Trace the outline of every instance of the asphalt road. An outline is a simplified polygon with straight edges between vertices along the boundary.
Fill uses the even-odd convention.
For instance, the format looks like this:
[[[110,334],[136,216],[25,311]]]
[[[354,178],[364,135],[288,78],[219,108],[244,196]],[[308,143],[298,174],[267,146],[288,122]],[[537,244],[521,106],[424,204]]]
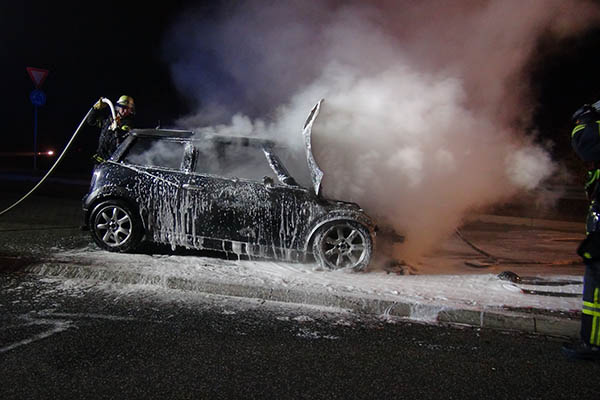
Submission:
[[[598,395],[600,363],[566,361],[559,352],[560,342],[550,339],[480,330],[421,325],[287,305],[179,292],[156,292],[116,287],[111,290],[77,286],[58,280],[48,280],[12,272],[0,273],[0,399],[86,398],[91,399],[120,398],[224,398],[341,398],[453,398],[593,399]]]

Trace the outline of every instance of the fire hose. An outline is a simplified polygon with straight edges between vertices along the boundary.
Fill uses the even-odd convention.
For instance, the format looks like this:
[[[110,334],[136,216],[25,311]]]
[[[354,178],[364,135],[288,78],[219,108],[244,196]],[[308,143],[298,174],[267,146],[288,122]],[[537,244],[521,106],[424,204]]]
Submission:
[[[64,156],[70,147],[80,130],[83,125],[88,118],[93,109],[92,106],[88,111],[85,116],[82,120],[62,152],[52,166],[48,171],[36,185],[27,193],[17,201],[7,208],[0,212],[0,217],[6,213],[18,205],[36,191],[52,173],[56,168],[62,160]],[[112,130],[116,125],[116,115],[113,104],[110,100],[105,98],[102,98],[99,100],[108,105],[110,109],[113,121],[111,128]]]
[[[509,258],[502,258],[496,257],[477,246],[464,236],[458,227],[455,231],[455,234],[465,243],[474,250],[484,256],[488,259],[490,263],[489,265],[510,264],[541,265],[577,265],[582,262],[579,260],[557,261],[551,262],[528,260],[521,260]]]

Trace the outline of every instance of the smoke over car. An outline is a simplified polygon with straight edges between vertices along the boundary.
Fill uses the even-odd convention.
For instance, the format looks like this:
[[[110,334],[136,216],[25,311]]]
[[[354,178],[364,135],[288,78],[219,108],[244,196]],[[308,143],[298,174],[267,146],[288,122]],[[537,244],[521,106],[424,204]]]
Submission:
[[[323,193],[327,196],[358,202],[370,214],[383,217],[408,239],[397,251],[403,259],[419,257],[456,228],[470,211],[503,202],[524,190],[533,189],[554,173],[555,168],[549,155],[529,129],[533,108],[527,67],[535,54],[540,37],[567,38],[599,22],[599,6],[587,1],[564,1],[525,2],[514,0],[464,1],[459,2],[411,1],[340,2],[334,1],[284,3],[250,1],[216,12],[211,22],[188,9],[164,40],[165,58],[170,64],[175,84],[199,111],[178,121],[181,127],[188,129],[210,126],[217,131],[243,131],[244,135],[264,135],[301,153],[303,146],[298,132],[307,111],[319,98],[326,98],[322,113],[314,128],[314,154],[324,172]]]

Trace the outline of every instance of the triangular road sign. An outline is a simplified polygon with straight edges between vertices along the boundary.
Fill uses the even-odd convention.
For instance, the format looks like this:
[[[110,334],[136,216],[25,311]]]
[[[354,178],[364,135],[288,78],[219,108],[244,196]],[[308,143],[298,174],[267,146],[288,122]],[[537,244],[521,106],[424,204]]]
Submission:
[[[27,72],[37,88],[41,87],[49,73],[49,71],[45,69],[36,68],[32,67],[26,67]]]

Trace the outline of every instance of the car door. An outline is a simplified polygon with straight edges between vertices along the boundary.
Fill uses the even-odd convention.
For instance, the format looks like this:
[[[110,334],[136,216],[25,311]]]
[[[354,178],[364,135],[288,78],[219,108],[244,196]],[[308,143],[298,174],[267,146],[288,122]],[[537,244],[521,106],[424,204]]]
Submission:
[[[213,238],[222,240],[253,243],[264,243],[270,219],[269,204],[269,197],[262,184],[246,178],[240,178],[252,165],[245,165],[233,153],[244,150],[239,148],[234,144],[217,139],[213,141],[200,141],[195,144],[195,151],[193,173],[189,175],[186,183],[183,187],[185,205],[190,211],[190,231],[199,238]]]
[[[196,150],[194,171],[184,189],[186,193],[185,198],[190,200],[187,206],[192,208],[194,231],[197,236],[209,237],[261,246],[261,251],[281,253],[281,249],[295,248],[304,241],[308,224],[314,210],[314,196],[307,190],[295,185],[276,184],[277,174],[270,166],[275,160],[269,160],[261,142],[219,138],[215,138],[195,144]]]
[[[188,231],[199,240],[203,238],[212,238],[233,241],[250,241],[254,235],[248,229],[241,230],[248,215],[254,215],[260,208],[261,203],[251,185],[231,179],[205,174],[191,174],[186,177],[186,182],[182,187],[182,206],[186,211],[185,223]]]

